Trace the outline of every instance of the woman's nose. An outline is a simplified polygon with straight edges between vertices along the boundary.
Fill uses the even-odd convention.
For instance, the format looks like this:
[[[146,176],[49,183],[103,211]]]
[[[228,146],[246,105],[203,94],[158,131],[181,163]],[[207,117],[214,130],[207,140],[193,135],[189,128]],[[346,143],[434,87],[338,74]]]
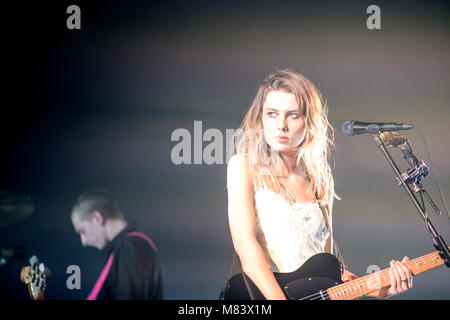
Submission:
[[[287,123],[285,117],[280,116],[278,120],[277,126],[279,128],[277,129],[283,132],[287,132],[288,130]]]

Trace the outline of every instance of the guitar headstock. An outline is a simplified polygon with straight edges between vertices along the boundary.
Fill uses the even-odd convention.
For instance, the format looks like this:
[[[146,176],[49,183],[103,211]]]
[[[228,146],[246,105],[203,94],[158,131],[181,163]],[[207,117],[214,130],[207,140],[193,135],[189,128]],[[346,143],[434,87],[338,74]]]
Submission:
[[[29,261],[30,265],[22,268],[20,278],[23,283],[27,284],[29,293],[32,300],[44,300],[44,291],[46,288],[46,278],[52,274],[49,269],[33,255]]]

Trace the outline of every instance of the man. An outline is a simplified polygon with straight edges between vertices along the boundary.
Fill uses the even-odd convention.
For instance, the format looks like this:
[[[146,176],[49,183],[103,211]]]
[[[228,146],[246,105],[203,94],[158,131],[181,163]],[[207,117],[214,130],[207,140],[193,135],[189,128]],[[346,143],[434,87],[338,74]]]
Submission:
[[[117,203],[106,190],[89,190],[82,194],[75,203],[71,213],[71,220],[76,232],[80,235],[82,246],[91,246],[104,251],[107,257],[107,262],[87,300],[119,300],[132,299],[149,300],[162,299],[162,280],[161,267],[156,247],[148,237],[138,231],[137,223],[128,223],[122,214]]]

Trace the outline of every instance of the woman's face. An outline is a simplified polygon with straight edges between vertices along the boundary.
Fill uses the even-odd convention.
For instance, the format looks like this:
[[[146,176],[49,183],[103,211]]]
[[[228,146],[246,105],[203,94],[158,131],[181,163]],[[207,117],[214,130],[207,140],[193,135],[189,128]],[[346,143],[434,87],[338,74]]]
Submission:
[[[271,148],[285,155],[291,155],[303,141],[305,136],[305,121],[303,116],[300,112],[296,98],[293,94],[283,90],[275,90],[268,93],[264,102],[263,107],[262,121],[265,140]]]

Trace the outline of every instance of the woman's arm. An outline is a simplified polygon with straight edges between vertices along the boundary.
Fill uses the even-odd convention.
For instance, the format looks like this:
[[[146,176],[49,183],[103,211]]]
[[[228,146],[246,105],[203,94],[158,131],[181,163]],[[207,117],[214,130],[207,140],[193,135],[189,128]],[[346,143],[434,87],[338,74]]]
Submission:
[[[276,280],[262,248],[256,239],[255,222],[255,215],[253,205],[253,186],[247,165],[243,156],[235,155],[229,160],[227,174],[228,204],[228,215],[231,234],[234,247],[240,259],[243,270],[258,288],[266,299],[273,299],[282,300],[287,299]]]

